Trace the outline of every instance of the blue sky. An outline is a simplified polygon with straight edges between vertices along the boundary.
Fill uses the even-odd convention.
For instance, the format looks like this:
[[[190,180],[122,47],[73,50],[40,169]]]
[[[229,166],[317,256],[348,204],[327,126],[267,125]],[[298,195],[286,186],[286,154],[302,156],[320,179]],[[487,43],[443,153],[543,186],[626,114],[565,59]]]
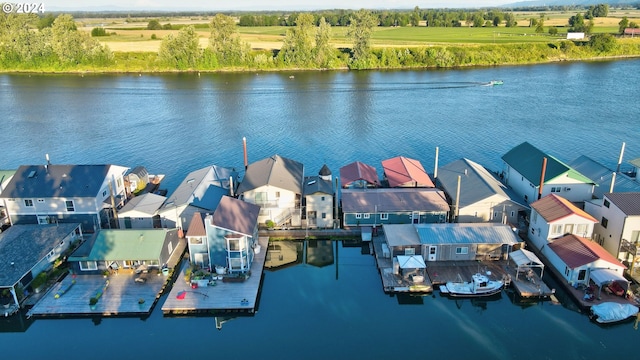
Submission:
[[[294,0],[217,0],[213,1],[193,0],[96,0],[88,2],[73,0],[43,0],[44,7],[53,10],[87,10],[105,8],[109,8],[125,10],[251,10],[300,10],[341,8],[346,9],[357,9],[361,8],[374,9],[382,8],[399,9],[408,9],[417,6],[421,8],[440,8],[479,7],[494,6],[512,3],[518,0],[376,0],[318,0],[314,1]]]

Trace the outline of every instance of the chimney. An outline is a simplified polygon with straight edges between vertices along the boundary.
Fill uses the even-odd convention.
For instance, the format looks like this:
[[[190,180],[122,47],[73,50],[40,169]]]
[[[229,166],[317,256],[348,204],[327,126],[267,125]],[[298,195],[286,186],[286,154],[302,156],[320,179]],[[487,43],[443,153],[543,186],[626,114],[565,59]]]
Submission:
[[[246,137],[243,137],[243,145],[244,161],[245,171],[248,167],[248,157],[247,152]]]
[[[236,196],[234,194],[234,187],[233,178],[234,177],[230,176],[229,181],[229,186],[230,196],[232,197]]]
[[[547,163],[547,157],[543,157],[543,158],[540,181],[538,193],[538,199],[540,199],[543,191],[544,181]]]
[[[613,172],[609,191],[611,193],[615,192],[614,191],[615,182],[617,173],[615,172]]]

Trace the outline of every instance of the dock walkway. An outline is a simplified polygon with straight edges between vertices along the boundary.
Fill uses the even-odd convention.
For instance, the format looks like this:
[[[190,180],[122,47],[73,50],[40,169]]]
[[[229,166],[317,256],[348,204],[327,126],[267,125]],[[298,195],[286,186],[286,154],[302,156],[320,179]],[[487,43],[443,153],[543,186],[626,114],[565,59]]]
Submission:
[[[252,275],[243,282],[224,282],[216,279],[215,285],[193,288],[184,279],[185,272],[190,266],[189,262],[184,262],[177,278],[169,294],[162,307],[162,311],[166,315],[236,312],[252,313],[257,310],[258,298],[269,239],[265,237],[259,237],[259,243],[262,249],[255,257],[250,270]]]
[[[153,269],[143,274],[137,274],[132,270],[122,270],[117,273],[105,277],[101,275],[76,275],[74,279],[69,274],[61,281],[55,284],[44,293],[27,313],[27,317],[97,316],[116,316],[120,315],[129,316],[148,315],[152,309],[171,279],[157,269]],[[186,249],[186,240],[182,238],[167,264],[171,268],[175,268],[179,263]],[[95,306],[90,306],[89,301],[99,290],[104,289],[106,284],[106,289]],[[58,294],[62,288],[67,289],[62,295]],[[75,284],[68,288],[72,280],[75,280]],[[141,277],[145,281],[136,280]]]

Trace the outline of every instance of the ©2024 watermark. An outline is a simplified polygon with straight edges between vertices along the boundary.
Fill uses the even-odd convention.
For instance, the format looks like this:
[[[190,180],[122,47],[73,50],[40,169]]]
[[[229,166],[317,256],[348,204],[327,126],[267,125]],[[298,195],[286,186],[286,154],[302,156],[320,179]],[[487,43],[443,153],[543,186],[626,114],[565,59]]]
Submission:
[[[2,3],[2,12],[6,14],[16,13],[17,14],[41,14],[45,12],[45,7],[44,3]]]

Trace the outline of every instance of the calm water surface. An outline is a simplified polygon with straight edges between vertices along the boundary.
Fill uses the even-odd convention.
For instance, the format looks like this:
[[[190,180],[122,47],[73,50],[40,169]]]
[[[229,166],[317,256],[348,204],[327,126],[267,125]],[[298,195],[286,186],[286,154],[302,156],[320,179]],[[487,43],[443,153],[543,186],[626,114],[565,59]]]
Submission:
[[[15,168],[22,164],[42,163],[47,152],[54,163],[112,163],[132,167],[143,164],[152,173],[166,173],[165,187],[171,192],[187,173],[210,164],[243,168],[242,137],[247,137],[250,162],[276,153],[303,162],[307,173],[316,173],[325,162],[337,175],[339,167],[357,159],[380,168],[380,160],[399,155],[416,158],[431,172],[436,146],[440,148],[440,165],[465,157],[497,170],[501,167],[500,156],[514,146],[525,140],[567,162],[584,154],[614,168],[622,141],[627,142],[626,159],[640,157],[640,108],[632,96],[640,80],[640,60],[440,71],[272,73],[263,74],[102,75],[0,75],[0,113],[3,147],[0,168]],[[360,248],[339,247],[338,264],[321,268],[300,265],[265,274],[259,310],[255,317],[241,317],[228,321],[217,331],[213,317],[164,318],[160,311],[163,298],[149,318],[36,320],[0,319],[0,341],[3,357],[89,357],[97,359],[154,357],[161,358],[197,356],[284,359],[425,357],[512,359],[589,359],[631,355],[640,336],[630,323],[604,329],[593,324],[566,299],[561,306],[546,302],[525,305],[514,303],[508,294],[490,301],[451,300],[438,295],[407,299],[385,295],[372,256],[361,254]],[[494,78],[504,80],[504,86],[481,86]]]

